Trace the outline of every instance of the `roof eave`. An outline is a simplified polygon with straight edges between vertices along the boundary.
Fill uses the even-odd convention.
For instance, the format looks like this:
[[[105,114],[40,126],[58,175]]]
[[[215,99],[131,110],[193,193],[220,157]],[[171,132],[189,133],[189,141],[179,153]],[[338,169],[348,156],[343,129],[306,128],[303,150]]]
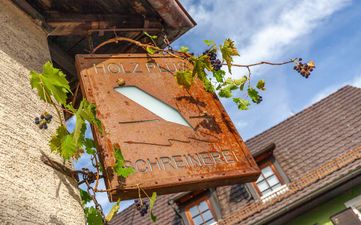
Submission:
[[[164,22],[166,26],[166,31],[169,41],[173,41],[185,33],[196,25],[196,23],[193,19],[179,2],[178,0],[168,1],[170,0],[147,0],[151,6],[155,9]]]
[[[264,217],[260,220],[258,220],[256,224],[260,225],[268,223],[275,219],[284,215],[288,212],[312,200],[323,194],[324,194],[331,190],[336,188],[340,185],[356,177],[361,174],[361,168],[358,168],[353,171],[337,180],[336,181],[324,186],[309,194],[307,197],[299,199],[298,201],[293,202],[275,213],[269,215]]]

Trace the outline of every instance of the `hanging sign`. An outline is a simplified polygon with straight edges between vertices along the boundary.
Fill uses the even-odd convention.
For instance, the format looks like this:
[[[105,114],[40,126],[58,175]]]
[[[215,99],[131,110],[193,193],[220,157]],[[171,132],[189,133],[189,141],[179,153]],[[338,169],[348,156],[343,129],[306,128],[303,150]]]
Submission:
[[[76,62],[83,94],[89,101],[96,104],[98,117],[101,121],[104,128],[103,136],[93,129],[94,137],[97,143],[100,159],[103,165],[107,189],[118,189],[109,193],[110,200],[136,198],[138,194],[138,186],[149,192],[155,191],[159,194],[164,194],[254,181],[260,172],[250,153],[216,95],[205,91],[202,82],[197,80],[188,90],[178,85],[174,76],[175,71],[191,67],[189,63],[174,57],[159,55],[133,54],[107,55],[77,55]],[[125,179],[114,174],[113,168],[115,161],[113,145],[119,145],[127,166],[133,167],[136,172]]]

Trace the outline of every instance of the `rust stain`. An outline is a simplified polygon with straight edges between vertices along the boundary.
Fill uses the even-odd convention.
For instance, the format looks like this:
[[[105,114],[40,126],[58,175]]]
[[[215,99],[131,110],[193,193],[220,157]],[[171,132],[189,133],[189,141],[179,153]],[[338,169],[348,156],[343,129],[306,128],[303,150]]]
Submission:
[[[94,137],[98,145],[100,159],[105,169],[105,179],[107,188],[118,188],[118,190],[109,194],[110,201],[115,201],[119,198],[126,199],[137,197],[138,191],[136,186],[141,185],[146,191],[156,191],[160,194],[164,194],[239,183],[252,181],[256,179],[260,172],[250,153],[218,99],[216,95],[205,91],[201,82],[196,81],[189,90],[179,87],[173,75],[177,71],[191,66],[189,63],[176,58],[156,55],[151,59],[145,54],[96,55],[77,55],[76,61],[83,94],[90,101],[96,104],[98,115],[102,122],[106,134],[102,136],[93,128]],[[120,79],[123,86],[135,86],[177,110],[192,127],[185,126],[167,121],[146,109],[114,90],[119,84]],[[125,179],[121,179],[114,174],[112,167],[115,161],[112,145],[118,143],[128,165],[136,168],[137,172]]]

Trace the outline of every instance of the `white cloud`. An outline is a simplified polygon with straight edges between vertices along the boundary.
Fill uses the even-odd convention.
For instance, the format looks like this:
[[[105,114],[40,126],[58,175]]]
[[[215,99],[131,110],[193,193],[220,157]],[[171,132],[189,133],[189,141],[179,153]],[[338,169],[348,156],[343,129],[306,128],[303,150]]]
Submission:
[[[296,42],[302,37],[311,32],[320,25],[326,19],[335,12],[350,3],[350,0],[301,0],[297,1],[279,0],[268,1],[256,0],[252,1],[232,0],[215,0],[211,1],[205,0],[197,1],[183,0],[182,2],[193,18],[197,21],[198,25],[193,31],[193,35],[203,39],[213,38],[217,41],[221,41],[227,37],[229,37],[236,41],[240,51],[241,57],[237,58],[236,63],[251,63],[263,60],[276,60],[281,56],[289,58],[293,56],[284,56],[290,45],[301,44]]]
[[[192,48],[206,48],[198,46],[203,39],[212,39],[219,43],[228,37],[235,40],[241,56],[235,59],[235,63],[245,64],[265,60],[276,61],[287,60],[294,55],[286,55],[290,52],[308,47],[305,41],[312,37],[310,34],[324,23],[332,14],[348,5],[351,0],[300,0],[296,1],[280,0],[267,1],[261,0],[248,1],[244,0],[202,0],[198,1],[190,0],[181,0],[183,4],[193,18],[197,21],[198,25],[188,34],[192,39],[185,37],[183,45],[188,45]],[[264,97],[264,102],[258,107],[257,112],[252,110],[253,106],[249,112],[242,112],[242,118],[236,115],[232,118],[235,122],[238,129],[247,136],[254,136],[254,129],[259,132],[288,117],[292,112],[291,104],[285,74],[275,74],[269,71],[270,67],[266,66],[252,69],[254,76],[260,76],[265,78],[272,89],[268,89]],[[234,69],[233,76],[243,76],[247,71],[239,69]],[[272,74],[272,79],[267,79],[267,74]],[[252,121],[244,119],[253,117]],[[233,114],[232,109],[229,114]]]
[[[293,4],[284,4],[284,7],[279,11],[272,15],[272,19],[265,25],[252,35],[250,43],[247,47],[243,49],[243,57],[240,58],[240,61],[253,62],[265,59],[275,58],[283,54],[287,46],[306,34],[311,32],[326,18],[337,10],[343,7],[350,1],[346,0],[335,0],[331,1],[327,0],[304,0],[302,1],[292,1]]]

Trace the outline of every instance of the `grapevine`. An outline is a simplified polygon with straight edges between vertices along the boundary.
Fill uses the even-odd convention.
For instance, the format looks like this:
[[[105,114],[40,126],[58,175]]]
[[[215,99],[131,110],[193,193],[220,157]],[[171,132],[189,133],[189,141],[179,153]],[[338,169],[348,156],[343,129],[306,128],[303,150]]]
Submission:
[[[96,115],[96,106],[83,98],[76,110],[72,102],[68,103],[70,99],[75,99],[65,75],[62,71],[54,67],[50,61],[43,65],[42,73],[31,71],[30,76],[30,83],[32,88],[37,90],[39,98],[55,109],[59,125],[49,142],[50,150],[62,156],[65,160],[78,159],[85,152],[91,156],[91,162],[95,171],[89,168],[84,168],[79,171],[71,171],[81,177],[78,184],[86,184],[86,190],[79,189],[88,225],[106,225],[119,210],[120,200],[115,204],[108,215],[104,215],[102,208],[95,196],[97,192],[107,192],[115,190],[103,190],[98,188],[99,180],[103,178],[101,166],[99,162],[94,141],[85,137],[86,123],[90,124],[102,135],[103,129],[101,122]],[[178,84],[188,90],[197,78],[203,82],[205,90],[215,93],[224,98],[231,98],[240,110],[247,110],[252,102],[258,104],[263,100],[259,92],[265,90],[265,80],[258,80],[255,86],[251,86],[251,68],[260,65],[267,65],[278,66],[294,63],[294,69],[304,77],[308,78],[315,67],[314,62],[302,63],[302,58],[295,58],[281,63],[267,62],[260,62],[246,65],[233,63],[235,57],[239,55],[234,42],[227,38],[223,44],[218,46],[212,41],[205,40],[207,48],[201,55],[197,56],[189,52],[189,48],[183,46],[178,50],[174,50],[166,39],[167,48],[158,47],[155,40],[158,36],[146,34],[150,39],[151,43],[142,43],[132,39],[121,37],[116,37],[105,42],[93,49],[93,53],[106,44],[113,42],[126,41],[144,49],[150,56],[154,54],[164,54],[185,60],[193,65],[192,69],[176,71],[174,75]],[[137,209],[142,217],[149,213],[151,220],[156,222],[156,217],[153,213],[153,209],[157,196],[154,191],[150,197],[138,184],[139,196],[135,203]],[[119,176],[126,178],[135,172],[134,168],[125,166],[125,162],[119,144],[113,146],[115,158],[114,172]],[[53,116],[46,110],[41,115],[34,118],[35,125],[44,130],[48,129],[48,125],[53,121]],[[61,112],[71,113],[76,119],[74,131],[70,132],[64,124]],[[246,68],[248,73],[237,79],[232,78],[232,67]],[[242,92],[246,94],[245,98],[234,97],[234,91]],[[120,79],[116,82],[120,85],[124,85],[124,80]],[[228,71],[222,70],[223,66],[227,67]],[[95,206],[87,206],[92,201]]]

